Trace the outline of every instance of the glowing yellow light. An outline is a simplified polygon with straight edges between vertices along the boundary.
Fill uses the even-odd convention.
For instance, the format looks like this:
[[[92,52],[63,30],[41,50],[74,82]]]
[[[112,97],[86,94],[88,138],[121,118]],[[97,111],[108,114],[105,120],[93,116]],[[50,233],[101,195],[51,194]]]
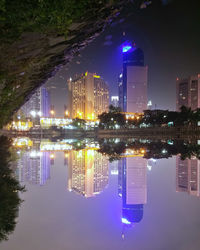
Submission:
[[[52,152],[50,155],[50,159],[54,159],[55,157],[55,156]]]
[[[99,78],[101,77],[97,75],[93,75],[94,78]]]
[[[33,141],[32,141],[28,138],[17,138],[15,139],[14,140],[13,145],[16,147],[24,147],[28,146],[29,147],[33,146]]]
[[[70,115],[69,114],[68,110],[66,110],[65,113],[66,116]]]
[[[54,109],[53,111],[52,109],[50,112],[51,115],[54,115],[55,113]]]
[[[88,120],[94,120],[95,118],[95,117],[94,113],[90,113],[92,114],[88,114],[87,117]]]
[[[142,148],[141,153],[143,153],[144,155],[145,151],[144,148],[143,150]]]
[[[80,150],[77,155],[77,158],[83,158],[83,152],[84,151]]]
[[[86,77],[88,74],[88,72],[86,72],[85,75]]]

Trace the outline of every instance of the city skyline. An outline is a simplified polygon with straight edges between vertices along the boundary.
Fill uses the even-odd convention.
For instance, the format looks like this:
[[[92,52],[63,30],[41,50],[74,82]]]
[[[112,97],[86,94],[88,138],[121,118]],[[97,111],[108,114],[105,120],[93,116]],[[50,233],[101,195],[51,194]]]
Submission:
[[[171,250],[200,250],[200,101],[200,0],[78,0],[64,0],[60,1],[44,0],[0,0],[0,25],[2,32],[0,39],[0,215],[0,250]]]
[[[200,53],[200,44],[199,37],[195,34],[198,27],[198,15],[196,5],[198,1],[194,1],[190,6],[186,6],[185,2],[178,4],[176,0],[167,5],[163,6],[158,5],[151,8],[151,6],[143,11],[147,14],[144,16],[138,11],[134,16],[130,16],[119,21],[107,28],[104,33],[101,35],[77,56],[73,60],[70,65],[61,69],[54,78],[51,79],[47,82],[51,85],[57,86],[57,90],[64,99],[63,88],[66,90],[66,80],[76,74],[81,74],[88,70],[101,75],[108,84],[111,91],[109,95],[118,95],[118,90],[117,85],[119,73],[122,72],[122,58],[121,45],[124,39],[135,42],[137,46],[143,50],[145,55],[145,62],[149,67],[148,80],[149,84],[148,88],[149,96],[148,100],[152,100],[152,108],[176,110],[176,77],[183,78],[193,75],[198,74],[200,71],[198,60]],[[58,100],[58,106],[62,107],[64,101]],[[56,91],[54,94],[53,101],[56,100]],[[125,31],[125,37],[122,35]],[[182,53],[183,49],[186,52]]]

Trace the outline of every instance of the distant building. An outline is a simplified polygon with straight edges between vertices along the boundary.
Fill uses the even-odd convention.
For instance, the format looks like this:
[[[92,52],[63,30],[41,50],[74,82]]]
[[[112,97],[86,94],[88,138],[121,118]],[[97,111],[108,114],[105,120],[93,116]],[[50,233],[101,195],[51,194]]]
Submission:
[[[200,160],[199,160],[195,158],[191,159],[181,160],[180,156],[176,156],[176,191],[179,192],[185,192],[191,195],[200,197]]]
[[[108,169],[108,161],[105,156],[104,156],[93,149],[85,150],[71,151],[68,156],[68,189],[76,193],[84,196],[88,198],[96,195],[103,191],[108,184],[108,178],[109,174]]]
[[[73,119],[74,118],[78,118],[91,120],[95,119],[102,113],[108,111],[109,101],[109,93],[107,84],[98,75],[91,73],[86,72],[85,74],[80,76],[73,80],[68,80],[68,107],[69,117]]]
[[[111,96],[111,105],[115,106],[113,107],[118,107],[119,105],[119,96]]]
[[[38,117],[49,117],[50,113],[50,91],[45,87],[40,87],[40,88],[36,90],[36,91],[26,103],[22,106],[20,110],[22,111],[26,118],[31,117],[35,118]]]
[[[120,74],[119,81],[119,102],[121,109],[125,112],[141,113],[147,109],[147,77],[148,67],[144,65],[144,55],[142,50],[133,46],[130,44],[126,45],[123,45],[123,74]]]
[[[196,74],[198,75],[191,76],[185,79],[181,79],[177,78],[176,83],[176,110],[179,111],[180,111],[181,106],[191,107],[192,110],[194,110],[200,107],[200,74]]]
[[[122,223],[127,224],[138,223],[142,220],[143,216],[143,206],[147,201],[147,191],[146,178],[147,164],[147,160],[141,157],[131,157],[129,158],[124,158],[119,160],[118,171],[118,192],[120,197],[122,197]]]

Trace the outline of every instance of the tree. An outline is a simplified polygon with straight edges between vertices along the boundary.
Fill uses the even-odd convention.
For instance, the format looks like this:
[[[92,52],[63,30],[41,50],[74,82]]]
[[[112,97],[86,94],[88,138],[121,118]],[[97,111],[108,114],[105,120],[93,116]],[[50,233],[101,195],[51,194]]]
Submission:
[[[72,121],[71,125],[77,128],[85,128],[85,125],[86,121],[82,119],[76,118]]]
[[[114,106],[110,105],[108,114],[105,112],[98,116],[99,120],[100,120],[99,127],[100,128],[112,129],[117,128],[123,127],[126,123],[125,115],[120,112],[120,108],[112,107]]]
[[[109,108],[109,112],[114,113],[120,113],[121,112],[121,108],[120,107],[116,107],[112,105],[110,105]]]
[[[8,239],[8,235],[14,231],[16,224],[16,219],[18,215],[18,213],[19,207],[22,201],[19,197],[18,192],[20,191],[24,191],[24,189],[15,178],[13,174],[13,172],[11,168],[11,156],[12,158],[10,151],[11,144],[11,140],[4,136],[1,136],[0,139],[0,205],[0,241]]]
[[[180,111],[178,114],[178,116],[176,120],[176,124],[180,126],[189,124],[190,122],[191,124],[192,118],[193,113],[191,109],[192,108],[189,108],[185,106],[181,106]]]

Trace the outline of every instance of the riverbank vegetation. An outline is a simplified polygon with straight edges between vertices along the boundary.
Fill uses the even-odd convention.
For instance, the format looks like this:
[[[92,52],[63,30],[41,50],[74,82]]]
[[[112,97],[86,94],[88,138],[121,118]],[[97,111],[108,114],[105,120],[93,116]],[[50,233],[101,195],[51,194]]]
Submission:
[[[116,108],[111,105],[109,108],[109,112],[105,112],[99,115],[99,129],[109,129],[132,128],[155,127],[165,127],[170,126],[168,127],[176,126],[174,127],[181,126],[196,126],[200,120],[200,109],[195,110],[191,110],[191,109],[184,106],[181,107],[180,112],[175,111],[163,110],[145,110],[144,115],[136,114],[127,118],[125,114],[121,112],[120,108]]]
[[[11,167],[11,162],[15,159],[14,154],[11,150],[11,140],[4,136],[0,136],[0,241],[8,239],[8,235],[14,231],[16,224],[16,220],[18,216],[19,207],[22,201],[19,196],[19,190],[20,192],[24,191],[24,187],[21,186],[16,178],[15,178],[13,169]]]

